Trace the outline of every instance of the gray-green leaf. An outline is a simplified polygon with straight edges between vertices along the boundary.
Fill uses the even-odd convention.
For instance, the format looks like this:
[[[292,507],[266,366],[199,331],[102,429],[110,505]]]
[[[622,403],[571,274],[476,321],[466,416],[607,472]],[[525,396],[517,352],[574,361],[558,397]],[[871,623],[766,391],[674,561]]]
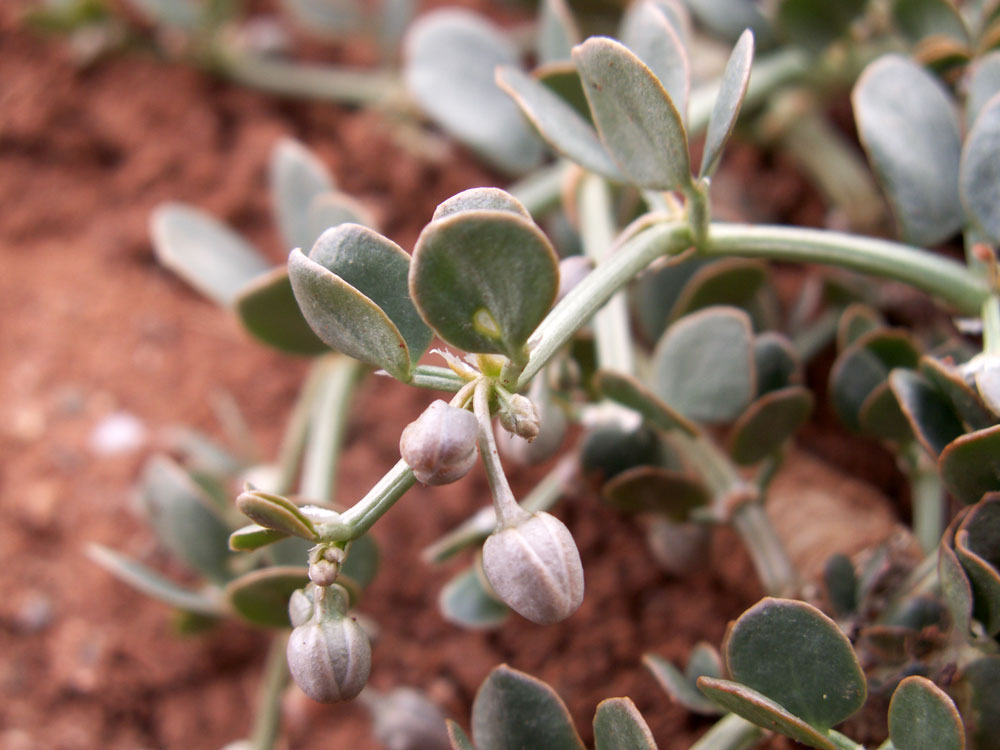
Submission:
[[[967,137],[961,156],[960,173],[961,198],[969,215],[995,244],[1000,240],[1000,161],[996,158],[1000,149],[1000,95],[996,95],[984,105]]]
[[[314,355],[329,351],[329,347],[317,337],[305,319],[294,296],[287,268],[276,268],[255,278],[240,290],[233,302],[236,313],[245,327],[255,338],[281,351],[293,354]]]
[[[593,722],[595,741],[595,750],[656,750],[657,746],[648,726],[632,701],[628,698],[611,698],[603,701],[598,705]]]
[[[713,107],[708,126],[699,176],[708,176],[713,172],[721,157],[724,147],[730,136],[744,100],[749,82],[754,51],[754,41],[752,31],[746,30],[741,35],[731,54],[722,77],[721,86]]]
[[[500,601],[486,592],[475,567],[469,567],[450,580],[442,589],[439,598],[439,607],[445,619],[465,628],[476,629],[493,629],[502,624],[510,614],[510,610]]]
[[[301,143],[290,138],[284,138],[273,148],[270,164],[270,183],[272,208],[281,236],[289,250],[297,247],[306,250],[310,248],[318,235],[314,235],[310,217],[310,206],[315,197],[334,190],[334,181],[323,163]]]
[[[624,14],[619,38],[624,45],[641,59],[661,83],[680,116],[681,122],[685,121],[690,88],[690,63],[683,41],[659,4],[651,0],[643,0],[631,4]]]
[[[965,750],[965,735],[960,716],[951,698],[932,682],[921,676],[911,676],[904,679],[894,691],[889,707],[888,718],[890,736],[895,750]]]
[[[225,597],[232,609],[239,615],[253,624],[268,627],[289,627],[288,601],[294,591],[307,585],[309,581],[306,567],[292,566],[276,566],[253,571],[231,581],[225,588]]]

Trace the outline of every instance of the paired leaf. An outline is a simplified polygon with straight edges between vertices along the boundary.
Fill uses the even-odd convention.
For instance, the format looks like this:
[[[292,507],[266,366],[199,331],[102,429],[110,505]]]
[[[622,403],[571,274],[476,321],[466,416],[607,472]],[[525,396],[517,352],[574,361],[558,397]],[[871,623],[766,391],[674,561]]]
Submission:
[[[867,690],[865,676],[851,645],[835,623],[813,606],[799,601],[765,598],[738,619],[729,632],[726,644],[726,663],[733,679],[771,699],[795,716],[823,732],[848,718],[864,704]]]
[[[713,173],[721,157],[725,145],[731,134],[746,94],[749,82],[754,51],[754,41],[752,32],[748,29],[742,33],[728,60],[709,121],[699,174],[702,178]]]
[[[229,538],[229,549],[236,551],[251,551],[265,547],[287,538],[289,534],[256,524],[251,524],[234,531]]]
[[[442,589],[439,598],[439,607],[445,619],[462,627],[473,629],[493,629],[502,624],[510,614],[510,610],[501,602],[486,592],[475,567],[469,567],[450,580]]]
[[[750,402],[756,389],[754,368],[751,323],[745,312],[734,308],[712,307],[687,316],[669,327],[654,351],[654,391],[669,405],[687,418],[712,423],[732,421],[742,413]]]
[[[959,436],[940,453],[939,466],[942,480],[947,490],[960,501],[966,504],[977,503],[986,493],[1000,490],[1000,425]]]
[[[237,497],[236,504],[240,512],[261,526],[312,541],[318,541],[316,527],[294,502],[282,496],[251,489],[247,489]]]
[[[660,5],[652,0],[642,0],[629,5],[623,17],[619,38],[621,42],[643,62],[660,82],[677,111],[683,124],[685,120],[690,90],[690,64],[683,40]]]
[[[622,512],[631,513],[655,513],[664,515],[677,522],[685,521],[693,509],[704,506],[710,501],[710,493],[702,482],[678,472],[655,466],[638,466],[624,471],[608,481],[602,488],[602,494],[606,502]]]
[[[686,132],[679,113],[663,86],[650,69],[630,50],[614,40],[603,38],[592,38],[573,49],[573,57],[581,76],[592,113],[603,143],[623,172],[637,186],[660,190],[682,189],[692,184]]]
[[[446,342],[467,351],[481,353],[501,353],[517,361],[524,360],[524,344],[553,303],[558,286],[558,259],[547,238],[531,221],[509,210],[463,210],[431,222],[421,233],[415,249],[409,276],[409,289],[423,317]]]
[[[952,699],[932,682],[922,676],[911,676],[904,679],[895,690],[890,703],[888,715],[889,730],[893,747],[897,750],[965,750],[965,735],[960,716]]]
[[[494,83],[494,70],[499,66],[517,65],[518,56],[513,44],[487,20],[468,11],[445,9],[426,14],[411,26],[405,40],[404,81],[423,110],[447,132],[473,149],[497,168],[509,173],[522,173],[536,166],[542,157],[542,144],[521,115],[517,107]]]
[[[310,206],[315,198],[334,189],[334,182],[324,164],[300,142],[285,137],[272,150],[270,165],[270,176],[271,200],[276,223],[287,248],[310,248],[317,238],[310,218]],[[297,5],[316,5],[316,3],[301,3]]]
[[[212,502],[184,469],[165,456],[155,456],[145,465],[138,487],[138,503],[150,525],[163,546],[179,559],[214,582],[223,583],[230,578],[228,540],[230,530],[213,509]]]
[[[802,386],[791,386],[767,393],[751,403],[748,409],[738,418],[730,434],[729,451],[734,460],[741,465],[752,465],[772,454],[800,428],[807,422],[812,411],[814,400],[810,391]]]
[[[858,130],[871,162],[885,189],[899,221],[904,239],[922,245],[932,245],[947,239],[961,228],[963,215],[958,189],[961,142],[959,124],[949,96],[941,84],[919,65],[901,56],[887,55],[868,66],[855,86],[852,97]]]
[[[472,732],[477,750],[509,750],[513,748],[545,748],[549,750],[584,750],[584,746],[573,724],[566,706],[555,692],[546,683],[504,665],[495,668],[480,687],[473,704],[472,713]]]
[[[314,355],[328,351],[329,347],[317,337],[303,316],[293,292],[287,268],[276,268],[255,278],[240,290],[234,300],[235,311],[248,331],[259,340],[279,350],[293,354]]]
[[[657,746],[648,726],[632,701],[628,698],[611,698],[603,701],[598,705],[593,722],[595,741],[595,750],[656,750]]]
[[[1000,147],[1000,95],[996,95],[984,105],[967,137],[962,151],[959,177],[962,203],[971,218],[995,245],[1000,239],[1000,165],[995,157]]]
[[[269,263],[241,237],[212,216],[196,208],[181,203],[166,203],[156,207],[151,218],[151,235],[155,252],[159,261],[201,293],[221,306],[228,307],[235,301],[240,291],[253,279],[269,270]]]
[[[268,627],[289,627],[288,602],[295,590],[305,587],[309,581],[306,567],[290,566],[274,566],[250,572],[230,582],[224,590],[225,597],[233,611],[253,624]]]

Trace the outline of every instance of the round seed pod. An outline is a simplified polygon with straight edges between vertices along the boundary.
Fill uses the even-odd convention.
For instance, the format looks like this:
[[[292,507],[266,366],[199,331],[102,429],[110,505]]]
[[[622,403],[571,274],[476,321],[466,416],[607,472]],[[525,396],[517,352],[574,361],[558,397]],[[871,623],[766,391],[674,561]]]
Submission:
[[[494,591],[511,608],[527,619],[540,624],[551,624],[565,619],[575,612],[582,602],[584,590],[583,571],[579,553],[571,534],[563,523],[548,513],[540,512],[533,514],[525,514],[523,520],[499,530],[486,539],[483,549],[483,570]]]
[[[292,677],[301,689],[312,699],[324,703],[347,701],[357,696],[366,685],[371,669],[371,649],[368,637],[363,628],[352,618],[346,615],[347,592],[335,585],[326,590],[322,600],[316,601],[312,619],[292,630],[287,647],[287,660]]]
[[[469,411],[451,406],[442,400],[436,400],[418,418],[403,430],[400,440],[400,454],[420,482],[426,485],[441,485],[456,481],[466,474],[476,463],[478,452],[477,441],[478,423],[474,415]]]

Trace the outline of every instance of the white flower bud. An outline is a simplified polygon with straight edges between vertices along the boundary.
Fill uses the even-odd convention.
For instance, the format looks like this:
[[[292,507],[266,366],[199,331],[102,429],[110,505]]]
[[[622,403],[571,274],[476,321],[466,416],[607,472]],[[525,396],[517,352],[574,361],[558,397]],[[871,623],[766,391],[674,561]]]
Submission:
[[[551,624],[567,618],[581,605],[584,591],[583,571],[579,553],[571,534],[563,523],[548,513],[525,514],[523,519],[492,534],[486,541],[483,548],[483,570],[493,589],[506,604],[527,619],[540,624]]]
[[[319,702],[329,703],[349,700],[358,695],[367,683],[371,666],[371,649],[369,639],[363,628],[352,618],[346,615],[347,592],[335,585],[323,591],[323,598],[316,601],[312,618],[292,631],[287,646],[287,659],[292,678],[310,698]],[[320,594],[315,589],[313,593],[318,600]]]
[[[532,400],[520,394],[514,393],[504,400],[498,414],[500,423],[505,430],[530,442],[539,435],[540,425],[540,419],[535,405]]]
[[[403,430],[400,440],[400,454],[420,482],[426,485],[440,485],[456,481],[466,474],[476,463],[478,452],[476,441],[478,429],[478,423],[474,415],[466,410],[451,406],[442,400],[436,400],[417,419]]]

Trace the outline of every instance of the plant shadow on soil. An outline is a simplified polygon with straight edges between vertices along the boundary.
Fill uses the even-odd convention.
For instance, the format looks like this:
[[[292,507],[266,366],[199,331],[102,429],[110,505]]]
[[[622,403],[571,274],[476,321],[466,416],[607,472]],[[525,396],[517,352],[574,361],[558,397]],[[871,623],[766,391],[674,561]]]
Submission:
[[[193,638],[174,635],[169,611],[112,579],[83,556],[87,543],[107,544],[154,566],[168,563],[131,507],[130,491],[138,469],[172,425],[189,424],[217,435],[212,396],[227,391],[243,409],[265,456],[272,454],[306,365],[259,348],[232,320],[156,265],[147,237],[148,214],[162,200],[188,200],[231,224],[280,261],[283,254],[271,227],[265,177],[268,154],[276,139],[290,134],[314,147],[345,189],[373,208],[387,234],[409,249],[438,202],[460,190],[498,180],[458,148],[447,166],[423,163],[397,147],[374,114],[311,103],[288,103],[217,82],[194,70],[137,57],[106,60],[84,71],[74,67],[60,41],[40,39],[19,26],[17,2],[0,7],[0,234],[0,352],[3,401],[0,405],[0,550],[0,653],[0,748],[215,748],[247,734],[267,637],[235,623]],[[762,595],[746,555],[733,535],[717,534],[710,568],[680,581],[655,568],[638,525],[583,495],[562,503],[557,511],[575,533],[585,564],[588,591],[582,609],[566,623],[543,628],[514,617],[495,634],[464,632],[443,621],[436,608],[437,592],[457,567],[430,568],[419,559],[420,549],[488,500],[486,481],[480,472],[438,491],[416,488],[376,526],[384,570],[366,594],[361,610],[379,623],[372,680],[376,687],[421,686],[465,727],[475,689],[493,666],[503,661],[548,681],[565,698],[586,741],[595,704],[607,697],[626,694],[635,700],[663,750],[686,749],[708,724],[670,703],[638,661],[646,650],[682,662],[699,639],[718,644],[726,624]],[[435,395],[376,378],[357,399],[338,498],[349,504],[398,458],[398,433]],[[288,748],[375,748],[365,713],[357,706],[320,707],[292,690],[285,703]],[[101,419],[119,410],[138,416],[148,432],[141,449],[115,456],[95,456],[90,438]],[[884,462],[868,473],[889,489],[898,481]],[[823,452],[842,450],[833,438],[819,437]],[[515,477],[515,490],[528,488],[537,474]],[[864,446],[840,459],[842,466],[871,451]]]

